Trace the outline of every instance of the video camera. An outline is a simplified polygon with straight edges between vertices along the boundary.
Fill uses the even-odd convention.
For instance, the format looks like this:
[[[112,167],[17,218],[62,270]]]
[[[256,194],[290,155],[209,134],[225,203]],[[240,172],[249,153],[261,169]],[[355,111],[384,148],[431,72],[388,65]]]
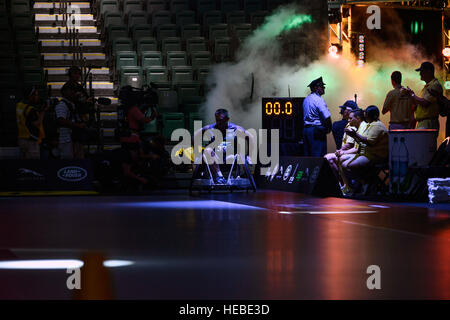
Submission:
[[[125,86],[121,88],[118,96],[120,101],[123,106],[127,107],[136,106],[144,113],[150,108],[153,110],[158,103],[158,96],[156,90],[152,89],[156,86],[152,83],[150,87],[146,85],[139,89],[131,86]]]

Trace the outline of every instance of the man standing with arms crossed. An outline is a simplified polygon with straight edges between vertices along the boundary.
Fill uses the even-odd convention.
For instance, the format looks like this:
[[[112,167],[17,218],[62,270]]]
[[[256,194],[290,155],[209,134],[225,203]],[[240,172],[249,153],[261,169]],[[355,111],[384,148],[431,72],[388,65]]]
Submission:
[[[321,96],[325,93],[325,84],[323,83],[322,76],[309,84],[308,86],[311,90],[311,94],[306,97],[303,103],[304,123],[303,137],[304,139],[304,155],[314,157],[322,157],[326,154],[327,146],[326,135],[331,132],[332,125],[331,118],[331,114],[324,100]]]

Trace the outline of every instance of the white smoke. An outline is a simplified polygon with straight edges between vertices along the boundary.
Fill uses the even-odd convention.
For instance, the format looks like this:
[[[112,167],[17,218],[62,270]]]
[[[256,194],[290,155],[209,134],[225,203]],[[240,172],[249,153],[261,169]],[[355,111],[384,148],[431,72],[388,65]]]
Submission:
[[[424,85],[415,69],[426,59],[417,48],[406,43],[394,49],[389,49],[380,43],[377,56],[377,61],[372,61],[361,68],[357,66],[352,56],[342,56],[336,59],[326,54],[318,60],[311,62],[309,56],[299,56],[295,65],[280,62],[281,49],[276,39],[288,17],[298,14],[298,9],[292,6],[287,6],[281,8],[269,17],[261,27],[253,32],[242,45],[237,55],[237,61],[232,63],[222,63],[213,66],[208,79],[208,83],[212,89],[207,96],[203,109],[206,121],[214,123],[214,111],[220,107],[229,109],[231,121],[248,128],[260,129],[261,125],[261,97],[288,96],[288,85],[292,97],[304,97],[310,93],[307,85],[313,80],[322,76],[326,85],[324,98],[332,115],[332,121],[341,120],[338,106],[342,105],[346,100],[353,100],[356,92],[358,97],[357,101],[359,106],[364,108],[370,105],[377,105],[381,109],[387,92],[392,89],[389,75],[396,70],[401,71],[403,75],[403,85],[411,87],[417,94]],[[252,102],[248,102],[251,92],[251,78],[252,72],[255,80],[254,91]],[[330,134],[327,142],[329,150],[334,150],[335,144]],[[380,118],[387,126],[389,114]],[[305,41],[320,41],[316,36]]]

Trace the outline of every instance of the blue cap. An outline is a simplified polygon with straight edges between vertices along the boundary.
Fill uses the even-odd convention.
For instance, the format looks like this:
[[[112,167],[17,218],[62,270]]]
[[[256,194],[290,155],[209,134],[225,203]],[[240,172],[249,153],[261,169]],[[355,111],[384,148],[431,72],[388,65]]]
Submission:
[[[343,105],[338,108],[344,109],[355,110],[359,108],[357,104],[352,100],[347,100]]]

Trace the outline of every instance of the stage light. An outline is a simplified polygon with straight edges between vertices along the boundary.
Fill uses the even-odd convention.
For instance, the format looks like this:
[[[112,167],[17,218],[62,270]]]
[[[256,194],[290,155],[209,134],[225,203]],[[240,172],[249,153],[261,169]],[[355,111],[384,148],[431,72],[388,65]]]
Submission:
[[[442,55],[443,53],[444,57],[449,58],[450,56],[450,47],[447,47],[442,50]]]
[[[338,58],[341,54],[342,56],[342,46],[336,43],[332,43],[334,44],[331,44],[328,50],[330,56],[336,58]]]
[[[444,86],[444,87],[446,90],[450,90],[450,81],[445,81]]]
[[[110,268],[119,267],[129,266],[134,264],[134,262],[133,261],[123,260],[106,260],[103,262],[103,266],[106,267]]]
[[[29,269],[33,270],[50,269],[75,269],[83,267],[84,263],[79,260],[13,260],[9,261],[0,261],[0,269]]]
[[[330,56],[335,57],[337,57],[338,49],[335,45],[331,45],[328,50]]]

